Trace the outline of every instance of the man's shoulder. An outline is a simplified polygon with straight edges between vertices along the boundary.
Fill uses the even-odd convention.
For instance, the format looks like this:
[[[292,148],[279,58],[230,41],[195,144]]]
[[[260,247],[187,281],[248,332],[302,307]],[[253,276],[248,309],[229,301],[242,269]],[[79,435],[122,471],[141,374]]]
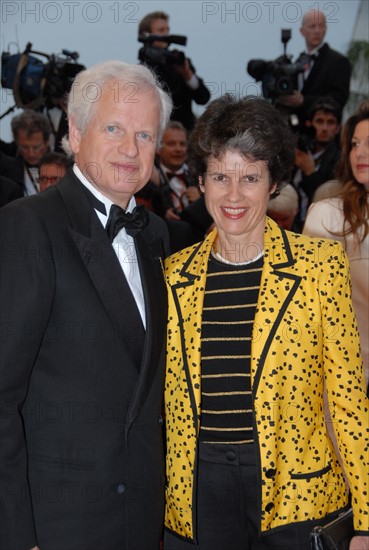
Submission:
[[[159,216],[153,212],[149,210],[147,210],[149,217],[149,226],[154,229],[158,229],[156,230],[161,231],[166,227],[165,221]]]
[[[149,217],[149,221],[148,226],[144,229],[142,233],[146,236],[146,239],[153,241],[158,239],[162,241],[164,246],[164,255],[168,257],[169,251],[169,234],[167,226],[164,220],[159,216],[153,212],[149,210],[147,210]]]
[[[329,58],[331,61],[342,62],[346,64],[350,65],[349,59],[343,54],[334,49],[331,48],[328,43],[325,43],[323,47],[321,52],[324,56],[325,58]]]

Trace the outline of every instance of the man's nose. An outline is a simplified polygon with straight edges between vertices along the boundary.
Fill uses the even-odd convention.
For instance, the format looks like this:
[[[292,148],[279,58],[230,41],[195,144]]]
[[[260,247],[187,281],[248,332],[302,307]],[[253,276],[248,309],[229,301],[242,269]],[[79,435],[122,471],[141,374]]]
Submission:
[[[122,137],[122,139],[119,145],[119,152],[129,157],[135,157],[138,153],[137,139],[135,135],[131,135],[127,133]]]

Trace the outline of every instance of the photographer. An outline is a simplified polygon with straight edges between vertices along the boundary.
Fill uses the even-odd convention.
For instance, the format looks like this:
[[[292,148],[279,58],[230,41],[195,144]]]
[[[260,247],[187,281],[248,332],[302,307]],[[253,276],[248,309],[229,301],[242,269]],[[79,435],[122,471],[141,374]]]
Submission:
[[[304,127],[302,128],[295,153],[295,167],[292,176],[292,182],[298,191],[300,199],[300,224],[304,221],[307,209],[313,199],[314,194],[318,187],[335,176],[335,168],[340,155],[339,143],[337,138],[340,133],[342,112],[339,103],[329,97],[322,97],[313,104]]]
[[[321,96],[329,96],[335,99],[340,105],[342,110],[346,103],[349,95],[351,68],[349,60],[337,51],[331,49],[328,44],[324,42],[326,31],[326,19],[323,13],[317,10],[310,10],[304,14],[300,31],[305,40],[306,48],[297,61],[305,63],[305,70],[300,76],[298,90],[294,90],[292,94],[282,95],[276,101],[277,106],[287,107],[291,111],[296,113],[302,122],[306,119],[313,103]]]
[[[166,86],[172,97],[174,107],[171,118],[182,123],[188,132],[191,130],[195,124],[196,118],[192,111],[191,106],[192,101],[200,105],[206,104],[210,98],[210,93],[202,79],[196,75],[195,69],[190,60],[182,55],[178,55],[176,60],[176,54],[182,54],[174,50],[171,58],[166,57],[163,61],[157,59],[153,59],[151,55],[146,55],[148,51],[144,46],[140,51],[140,60],[145,64],[155,71],[159,78]],[[139,40],[147,38],[151,35],[158,36],[168,36],[170,31],[169,24],[169,17],[165,12],[158,11],[147,14],[140,22],[138,30]],[[150,43],[151,49],[163,50],[168,48],[168,41],[164,41],[155,40]],[[154,56],[159,58],[159,54]]]

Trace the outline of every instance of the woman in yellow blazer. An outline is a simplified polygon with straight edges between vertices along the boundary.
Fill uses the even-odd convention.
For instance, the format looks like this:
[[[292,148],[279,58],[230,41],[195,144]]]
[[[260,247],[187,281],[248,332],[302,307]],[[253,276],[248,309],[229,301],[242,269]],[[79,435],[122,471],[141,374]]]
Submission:
[[[276,191],[293,161],[293,140],[285,123],[273,106],[263,99],[249,98],[238,101],[226,96],[211,103],[196,125],[189,143],[189,163],[199,182],[215,227],[203,242],[176,253],[165,262],[169,295],[168,354],[165,397],[167,445],[167,489],[165,550],[223,550],[310,549],[309,534],[315,525],[329,522],[349,505],[343,472],[327,431],[322,391],[325,384],[341,457],[350,486],[355,532],[350,548],[366,549],[369,541],[369,404],[366,394],[357,328],[351,302],[350,280],[346,256],[339,242],[310,238],[280,229],[266,214],[269,198]]]

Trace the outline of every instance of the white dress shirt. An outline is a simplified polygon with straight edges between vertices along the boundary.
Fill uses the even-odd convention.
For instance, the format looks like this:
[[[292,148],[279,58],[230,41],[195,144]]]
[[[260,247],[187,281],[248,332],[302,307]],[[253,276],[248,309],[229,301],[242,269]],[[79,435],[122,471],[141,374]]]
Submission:
[[[134,241],[133,237],[127,234],[125,228],[122,228],[114,239],[112,245],[117,256],[138,308],[143,324],[146,329],[145,303],[144,298],[140,273]],[[95,209],[95,211],[105,229],[108,220],[110,209],[113,203],[94,187],[85,177],[75,163],[73,169],[74,173],[83,184],[95,197],[105,205],[106,215]],[[135,198],[132,196],[126,210],[128,212],[132,212],[136,205]]]

